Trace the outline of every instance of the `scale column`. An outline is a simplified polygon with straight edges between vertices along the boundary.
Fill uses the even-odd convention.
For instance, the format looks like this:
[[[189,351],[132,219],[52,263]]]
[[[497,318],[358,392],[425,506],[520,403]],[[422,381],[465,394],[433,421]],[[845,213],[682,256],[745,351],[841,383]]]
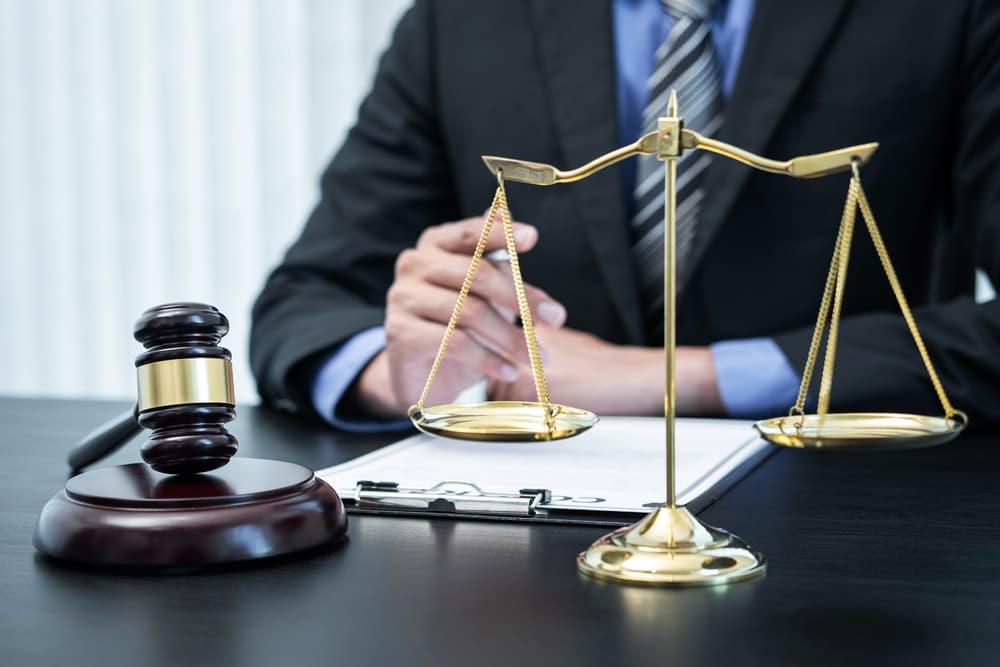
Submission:
[[[676,348],[675,332],[676,310],[676,186],[677,162],[682,152],[680,139],[682,124],[678,115],[676,91],[671,91],[667,109],[667,117],[661,117],[658,122],[657,156],[665,165],[663,307],[664,324],[663,339],[665,362],[665,388],[664,403],[666,450],[666,508],[676,507],[675,468],[676,374],[675,370]]]
[[[666,116],[658,120],[656,156],[665,163],[664,238],[664,334],[665,380],[664,409],[666,440],[666,497],[664,507],[658,508],[635,524],[621,528],[597,540],[577,558],[579,571],[589,576],[614,582],[651,585],[682,586],[715,585],[750,579],[763,575],[766,569],[766,559],[733,535],[701,523],[686,507],[677,505],[675,460],[676,438],[675,324],[676,320],[676,185],[677,163],[682,153],[683,122],[679,116],[676,92],[671,91]]]

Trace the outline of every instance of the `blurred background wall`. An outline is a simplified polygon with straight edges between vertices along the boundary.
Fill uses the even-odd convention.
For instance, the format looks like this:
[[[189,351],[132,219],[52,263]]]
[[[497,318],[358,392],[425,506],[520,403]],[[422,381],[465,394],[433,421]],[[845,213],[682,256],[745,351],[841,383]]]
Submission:
[[[165,301],[192,300],[214,304],[230,317],[232,332],[223,341],[234,353],[238,397],[242,402],[256,398],[247,359],[250,305],[263,280],[295,236],[318,197],[318,176],[347,131],[371,82],[375,64],[408,0],[0,0],[0,351],[0,394],[135,397],[134,357],[141,348],[131,337],[132,323],[145,308]]]
[[[247,359],[250,306],[266,275],[295,236],[318,197],[318,175],[352,123],[392,29],[409,0],[0,0],[0,351],[0,394],[135,397],[133,359],[141,347],[131,339],[132,323],[145,308],[170,300],[198,300],[214,304],[230,317],[233,332],[223,341],[234,353],[239,400],[256,399]],[[991,296],[986,280],[980,293]]]

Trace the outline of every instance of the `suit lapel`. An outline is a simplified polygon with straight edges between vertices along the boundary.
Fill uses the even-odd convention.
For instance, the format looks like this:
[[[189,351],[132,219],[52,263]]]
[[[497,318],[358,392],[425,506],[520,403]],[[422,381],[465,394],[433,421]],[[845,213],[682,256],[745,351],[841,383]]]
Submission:
[[[532,5],[534,28],[542,73],[552,111],[553,128],[562,151],[560,168],[574,168],[619,145],[615,93],[615,64],[610,3],[605,0],[580,0],[569,7],[563,2],[536,0]],[[810,70],[827,43],[850,0],[826,0],[814,3],[795,0],[757,0],[737,79],[727,106],[726,122],[716,137],[755,153],[763,153]],[[618,170],[609,168],[591,177],[584,183],[571,186],[579,206],[580,218],[629,340],[643,340],[641,313],[631,258],[628,227],[623,204],[626,200]],[[750,168],[720,157],[714,159],[705,177],[705,189],[711,194],[701,213],[690,262],[696,265],[734,206],[751,173]],[[792,156],[767,156],[782,159]]]
[[[820,2],[805,2],[801,0],[757,0],[738,75],[726,111],[726,120],[716,138],[758,154],[763,153],[807,75],[828,42],[850,0],[824,0]],[[706,173],[704,185],[709,196],[701,212],[691,258],[692,265],[696,265],[732,209],[753,169],[720,157],[715,157]],[[785,160],[792,156],[767,156]]]
[[[618,146],[612,18],[610,3],[606,0],[589,0],[570,3],[538,0],[532,4],[535,33],[543,78],[552,112],[553,127],[562,153],[559,168],[574,168]],[[636,283],[632,268],[628,230],[623,206],[624,196],[619,170],[607,169],[578,184],[558,186],[572,188],[577,201],[581,223],[585,230],[628,339],[639,342],[643,337]]]

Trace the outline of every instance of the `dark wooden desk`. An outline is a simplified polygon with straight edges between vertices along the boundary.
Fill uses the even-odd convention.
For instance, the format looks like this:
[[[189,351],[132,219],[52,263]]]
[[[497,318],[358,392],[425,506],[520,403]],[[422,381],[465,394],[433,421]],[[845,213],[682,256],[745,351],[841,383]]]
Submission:
[[[66,449],[82,434],[127,406],[110,402],[2,399],[3,453],[0,492],[0,665],[171,665],[281,665],[518,665],[984,665],[1000,663],[1000,443],[996,437],[967,436],[944,448],[893,454],[844,454],[781,451],[702,514],[706,520],[736,532],[768,555],[770,568],[765,579],[721,589],[665,590],[617,587],[585,579],[576,573],[574,558],[603,529],[462,521],[351,517],[350,543],[338,551],[269,567],[183,577],[115,576],[76,571],[52,565],[35,553],[30,540],[38,510],[64,482]],[[316,467],[332,465],[386,442],[388,438],[347,436],[307,427],[283,415],[243,407],[232,429],[240,439],[242,455],[281,458]],[[114,464],[138,459],[132,445],[111,459]]]

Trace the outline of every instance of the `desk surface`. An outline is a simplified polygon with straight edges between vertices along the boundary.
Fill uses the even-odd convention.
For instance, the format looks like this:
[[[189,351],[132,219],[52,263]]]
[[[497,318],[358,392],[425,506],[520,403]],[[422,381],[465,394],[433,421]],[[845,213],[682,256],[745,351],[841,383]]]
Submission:
[[[55,566],[35,553],[30,539],[39,508],[65,483],[65,454],[73,440],[128,406],[116,402],[0,399],[4,465],[0,479],[0,661],[5,665],[348,665],[696,665],[707,664],[776,665],[862,664],[949,665],[997,664],[1000,641],[1000,495],[996,481],[1000,450],[996,436],[966,436],[945,447],[911,452],[872,454],[781,451],[701,514],[706,521],[737,533],[767,555],[770,569],[765,579],[718,589],[671,590],[618,587],[586,579],[576,573],[575,554],[606,531],[598,528],[351,516],[348,545],[327,554],[225,573],[165,577],[94,574]],[[293,460],[316,468],[336,464],[386,442],[388,437],[339,435],[264,409],[242,408],[231,429],[241,440],[241,455]],[[109,459],[112,464],[138,460],[133,444]]]

